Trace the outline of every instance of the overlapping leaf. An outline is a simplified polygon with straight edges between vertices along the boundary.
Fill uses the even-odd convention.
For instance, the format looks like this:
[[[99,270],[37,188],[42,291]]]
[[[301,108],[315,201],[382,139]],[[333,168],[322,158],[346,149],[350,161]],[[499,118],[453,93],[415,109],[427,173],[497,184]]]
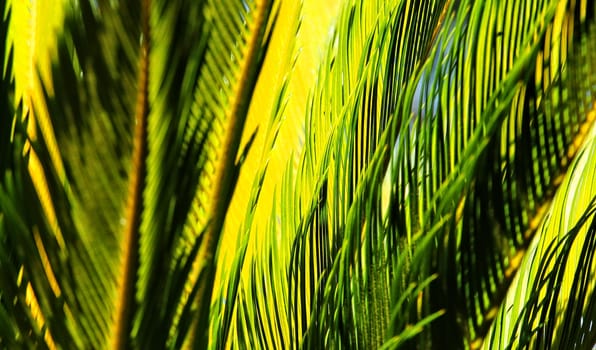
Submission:
[[[194,334],[206,327],[191,328],[192,320],[198,319],[196,306],[208,314],[213,280],[212,271],[207,270],[206,279],[196,279],[205,264],[212,265],[222,224],[207,229],[214,217],[224,217],[230,197],[209,191],[209,182],[218,183],[222,174],[230,174],[223,187],[228,191],[233,188],[237,170],[227,171],[234,165],[243,123],[267,38],[271,2],[230,2],[224,6],[215,2],[84,2],[67,3],[64,31],[59,37],[52,77],[45,87],[49,115],[66,169],[66,180],[56,175],[57,168],[49,155],[47,137],[32,145],[47,175],[48,192],[37,195],[31,191],[28,175],[23,175],[24,158],[9,166],[12,172],[21,171],[16,181],[7,178],[3,194],[3,237],[13,230],[19,239],[4,244],[3,267],[14,269],[12,274],[3,290],[7,299],[21,296],[25,315],[31,314],[29,327],[39,336],[29,340],[25,326],[5,338],[7,342],[29,342],[52,347],[52,340],[81,347],[112,345],[116,347],[180,346],[188,333]],[[46,222],[40,208],[45,196],[50,198],[58,216],[57,223]],[[12,147],[18,155],[25,132],[21,125]],[[26,264],[25,252],[35,252],[37,258]],[[202,231],[211,234],[209,245],[201,240]],[[200,286],[205,294],[197,301],[194,296]],[[202,343],[204,337],[200,334],[187,340]],[[213,210],[209,205],[219,198],[222,204]],[[220,163],[224,163],[223,172],[212,172]],[[206,246],[201,257],[197,258],[199,247]],[[231,146],[220,151],[227,141]]]
[[[316,68],[317,57],[301,65],[301,7],[269,1],[65,1],[64,29],[58,34],[50,75],[40,66],[43,88],[30,81],[33,65],[14,67],[15,44],[21,52],[36,52],[46,45],[29,47],[13,37],[1,38],[3,75],[0,100],[0,345],[12,347],[39,347],[204,348],[367,348],[495,347],[588,347],[593,343],[594,285],[593,175],[593,142],[574,160],[594,119],[594,5],[589,1],[343,1],[331,41],[315,40],[326,47],[316,74],[301,74],[301,67]],[[15,2],[3,3],[2,30],[40,21],[11,15]],[[253,94],[262,63],[277,57],[279,72],[261,76],[270,92]],[[291,40],[268,47],[277,8]],[[23,81],[33,90],[24,94]]]

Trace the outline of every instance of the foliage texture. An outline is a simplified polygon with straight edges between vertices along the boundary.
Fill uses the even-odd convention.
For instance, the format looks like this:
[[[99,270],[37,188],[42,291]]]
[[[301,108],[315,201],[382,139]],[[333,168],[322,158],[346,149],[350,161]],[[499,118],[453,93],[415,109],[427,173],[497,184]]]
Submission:
[[[318,0],[0,0],[0,348],[220,349],[374,349],[483,349],[592,349],[596,342],[596,2],[588,0],[431,0]]]

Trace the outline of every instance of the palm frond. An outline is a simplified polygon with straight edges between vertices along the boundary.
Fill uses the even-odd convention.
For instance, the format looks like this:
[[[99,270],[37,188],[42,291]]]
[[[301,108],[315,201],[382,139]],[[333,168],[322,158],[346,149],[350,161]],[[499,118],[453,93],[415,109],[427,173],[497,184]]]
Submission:
[[[496,311],[493,305],[499,304],[519,264],[519,259],[533,235],[560,182],[559,174],[566,170],[566,165],[575,154],[574,149],[586,133],[579,130],[586,119],[586,110],[592,102],[583,95],[575,96],[568,93],[576,86],[568,77],[576,76],[574,70],[584,68],[587,61],[574,59],[584,49],[573,45],[573,36],[564,36],[574,30],[557,28],[557,23],[564,23],[569,27],[582,28],[578,15],[580,6],[567,8],[561,4],[552,4],[552,24],[545,28],[544,38],[535,60],[528,70],[536,73],[525,78],[524,83],[512,98],[511,104],[496,136],[488,145],[489,149],[478,161],[481,169],[469,180],[471,184],[462,205],[462,216],[448,238],[448,258],[441,263],[445,275],[453,275],[455,279],[444,284],[445,295],[438,296],[440,300],[450,300],[451,316],[435,324],[442,332],[450,325],[460,322],[460,327],[472,346],[476,346],[485,333]],[[500,72],[495,72],[480,81],[497,80]],[[550,66],[545,68],[544,57],[551,57]],[[563,96],[567,99],[564,105],[556,101]],[[453,334],[458,330],[454,329],[446,335]],[[514,13],[515,9],[503,8]]]
[[[413,336],[405,314],[409,313],[413,324],[424,324],[446,311],[447,315],[419,340],[419,344],[454,344],[457,340],[474,347],[494,315],[491,307],[508,284],[516,266],[509,261],[528,244],[529,236],[522,236],[540,217],[540,207],[553,196],[547,184],[527,186],[531,193],[524,195],[508,190],[515,197],[487,206],[487,194],[502,197],[494,188],[504,176],[515,182],[519,176],[540,181],[539,172],[553,181],[573,154],[567,149],[585,119],[585,103],[591,102],[582,98],[566,105],[574,109],[563,122],[555,122],[561,111],[542,112],[539,101],[551,98],[552,89],[535,88],[536,83],[526,72],[542,69],[543,46],[555,51],[570,50],[560,57],[572,56],[571,36],[555,44],[553,39],[561,36],[556,26],[582,6],[568,8],[555,2],[535,2],[535,11],[527,12],[523,5],[467,3],[463,2],[420,12],[434,18],[438,28],[447,28],[434,37],[434,26],[430,26],[427,45],[415,44],[424,55],[418,67],[410,58],[404,68],[414,69],[410,79],[404,78],[405,91],[385,90],[395,94],[384,103],[374,99],[384,95],[374,85],[377,64],[372,63],[368,71],[359,65],[362,83],[338,72],[329,64],[330,75],[342,82],[325,85],[323,76],[319,78],[321,92],[331,89],[329,102],[315,93],[312,114],[318,124],[306,134],[339,146],[325,150],[325,143],[311,138],[305,145],[321,145],[318,151],[306,148],[305,154],[315,165],[301,165],[314,172],[303,178],[320,180],[310,184],[311,192],[298,198],[308,199],[298,215],[298,236],[310,237],[297,240],[290,272],[296,287],[289,287],[289,305],[295,305],[290,323],[295,329],[294,340],[311,347],[317,346],[310,341],[368,347],[387,336],[380,330],[397,298],[406,297],[408,301],[399,314],[401,326],[390,328],[397,338]],[[361,165],[366,163],[366,144],[358,141],[358,124],[374,129],[377,124],[367,113],[394,123],[384,140],[370,142],[376,146],[369,159],[377,159],[358,176]],[[380,207],[382,186],[377,179],[387,166],[389,152],[397,144],[390,176],[394,197],[389,200],[388,218]],[[530,148],[532,134],[536,138],[560,137],[558,151],[537,154]],[[549,68],[549,87],[558,81],[558,74],[567,74],[569,62],[564,60]],[[438,277],[431,288],[408,297],[402,294],[418,284],[425,284],[436,272]],[[346,6],[348,29],[359,19],[360,11]],[[494,238],[486,237],[479,223],[495,220]],[[522,129],[504,139],[500,133],[508,125],[521,125]],[[364,51],[372,56],[383,49],[366,51],[373,43],[356,37],[353,42],[364,43]],[[338,62],[338,69],[347,69],[350,65],[335,55],[329,62]],[[485,175],[483,164],[495,164],[494,175]],[[387,301],[392,278],[397,289],[391,302]],[[511,145],[524,145],[524,154],[515,154]],[[411,17],[416,15],[416,7],[400,8]],[[496,18],[516,18],[519,22],[496,23]],[[340,47],[339,52],[351,52],[350,57],[358,59],[357,51]],[[509,151],[495,159],[491,152],[496,149]],[[432,241],[449,243],[443,248],[432,248]],[[503,32],[508,33],[500,45],[487,46],[499,40]],[[332,122],[334,113],[346,117],[340,122]],[[493,213],[501,208],[498,203],[504,203],[506,213]],[[531,120],[538,132],[526,127]],[[415,51],[410,47],[396,57]],[[438,260],[424,258],[438,253]],[[567,25],[579,27],[583,25],[566,21]],[[296,204],[286,202],[285,207],[296,208]],[[329,129],[340,136],[324,134]],[[486,193],[475,189],[488,186]],[[343,93],[338,87],[355,93]],[[514,164],[521,168],[512,173]],[[316,109],[320,100],[323,110]],[[424,30],[415,37],[424,37]]]
[[[199,329],[203,323],[195,314],[208,314],[213,280],[213,272],[202,264],[212,265],[230,194],[212,192],[205,185],[224,181],[220,192],[232,190],[236,172],[227,171],[234,164],[249,100],[268,35],[270,3],[231,3],[226,8],[212,2],[134,2],[125,4],[99,1],[70,3],[65,16],[63,33],[59,35],[51,82],[44,87],[49,114],[66,171],[66,179],[56,176],[57,166],[46,157],[50,148],[46,136],[32,147],[40,157],[58,218],[56,226],[35,224],[42,219],[20,218],[22,208],[4,208],[6,227],[22,222],[21,235],[36,240],[37,245],[19,241],[7,246],[8,251],[38,251],[46,273],[32,272],[24,265],[25,273],[50,281],[54,270],[57,280],[55,289],[31,282],[39,305],[37,326],[50,334],[69,332],[77,341],[61,340],[83,347],[111,342],[113,347],[179,346],[189,334],[197,334],[197,343],[205,341]],[[4,203],[16,202],[17,190],[28,185],[17,182],[16,189],[7,188]],[[59,299],[77,318],[67,317],[51,308]],[[33,204],[44,198],[31,194],[26,198]],[[25,256],[20,256],[12,263],[18,269]],[[207,271],[206,278],[197,280],[200,270]],[[219,166],[221,170],[213,176],[209,168]],[[228,149],[218,150],[220,144],[229,144]],[[213,198],[222,203],[211,208]],[[44,293],[53,289],[55,296]]]
[[[592,129],[587,141],[579,151],[579,155],[570,166],[572,170],[564,179],[538,231],[520,265],[519,272],[515,277],[512,286],[494,321],[484,343],[484,348],[591,348],[596,340],[595,329],[589,325],[594,318],[594,282],[592,277],[595,269],[593,249],[596,235],[594,207],[596,196],[593,186],[596,166],[596,129]],[[565,213],[564,217],[557,213]]]
[[[0,46],[0,346],[12,348],[360,348],[588,348],[594,344],[595,195],[593,188],[595,163],[596,6],[589,0],[474,1],[302,1],[254,0],[16,1],[1,1]]]

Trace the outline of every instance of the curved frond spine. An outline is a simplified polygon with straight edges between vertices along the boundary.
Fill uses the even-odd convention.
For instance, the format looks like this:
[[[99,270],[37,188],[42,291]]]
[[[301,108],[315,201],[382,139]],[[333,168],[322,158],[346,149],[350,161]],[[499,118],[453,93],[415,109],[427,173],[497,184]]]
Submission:
[[[149,113],[149,103],[148,88],[150,64],[149,57],[151,38],[149,21],[151,0],[142,0],[141,5],[141,41],[139,62],[137,99],[135,109],[135,129],[133,139],[133,150],[132,163],[133,167],[131,171],[123,236],[122,270],[118,282],[119,288],[116,306],[114,328],[111,347],[118,350],[130,348],[130,332],[135,306],[136,277],[138,266],[138,255],[141,217],[142,209],[142,195],[145,187],[147,146],[147,120]]]

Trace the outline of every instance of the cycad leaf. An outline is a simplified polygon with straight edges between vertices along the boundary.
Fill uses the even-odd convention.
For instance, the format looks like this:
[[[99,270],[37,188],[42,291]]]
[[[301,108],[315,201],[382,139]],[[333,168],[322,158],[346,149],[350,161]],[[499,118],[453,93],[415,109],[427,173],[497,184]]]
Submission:
[[[593,344],[594,292],[594,158],[593,135],[595,83],[594,4],[589,0],[474,1],[391,1],[297,2],[269,0],[216,0],[54,1],[60,15],[45,21],[39,12],[49,1],[2,1],[1,39],[0,140],[0,347],[16,348],[377,348],[573,347],[584,348]],[[326,14],[311,17],[313,7]]]
[[[542,223],[521,264],[506,298],[499,311],[484,344],[484,348],[512,346],[516,348],[590,348],[594,343],[596,334],[589,324],[594,318],[595,307],[594,284],[593,279],[595,268],[593,251],[596,237],[594,207],[596,192],[593,186],[596,174],[596,128],[592,128],[591,133],[583,147],[579,151],[579,155],[570,166],[570,171],[563,181]]]
[[[489,142],[487,152],[478,159],[479,169],[470,180],[471,185],[462,207],[461,217],[447,240],[451,245],[448,249],[449,260],[440,262],[447,276],[452,275],[451,281],[447,280],[443,286],[447,294],[436,297],[452,301],[446,306],[452,310],[443,321],[436,323],[437,332],[448,336],[457,333],[457,328],[445,333],[445,328],[460,322],[460,329],[475,347],[480,341],[496,311],[492,305],[499,304],[518,264],[517,258],[522,256],[556,188],[560,183],[559,174],[566,169],[566,165],[575,154],[576,145],[586,132],[579,131],[586,118],[585,109],[592,102],[582,94],[576,95],[569,94],[570,89],[583,88],[575,85],[574,78],[587,62],[579,53],[584,52],[582,43],[574,44],[574,38],[565,33],[582,31],[584,18],[580,22],[579,10],[582,6],[573,7],[555,3],[548,6],[557,12],[552,12],[552,22],[547,26],[541,49],[528,70],[537,72],[523,79],[526,83],[518,87],[507,116],[502,122],[500,131]],[[506,35],[502,40],[498,34],[494,40],[496,53],[485,57],[498,57],[507,52],[507,40],[514,40]],[[482,82],[498,80],[502,73],[490,68]],[[524,9],[502,7],[506,15],[520,11]],[[550,66],[545,68],[543,57],[549,57]],[[443,164],[449,163],[445,159],[436,161]],[[448,125],[440,127],[445,130],[452,126]],[[574,12],[578,22],[572,21]],[[568,26],[561,29],[560,22]],[[509,47],[516,47],[514,41]]]
[[[212,265],[236,172],[227,171],[234,165],[248,105],[268,33],[271,2],[229,2],[225,7],[215,2],[168,1],[141,1],[124,3],[84,1],[68,3],[63,33],[59,35],[51,82],[46,82],[45,90],[50,118],[66,170],[66,180],[62,179],[48,152],[51,148],[46,138],[32,146],[40,158],[51,192],[47,194],[58,215],[57,223],[36,224],[43,217],[33,204],[44,198],[30,193],[32,215],[40,214],[35,220],[21,218],[22,207],[9,210],[19,191],[31,184],[19,182],[5,189],[3,213],[11,213],[2,224],[7,230],[22,221],[23,236],[35,240],[35,246],[22,240],[7,246],[9,250],[38,251],[46,276],[32,263],[25,266],[25,278],[52,279],[48,270],[56,274],[56,288],[52,289],[33,279],[31,284],[38,301],[37,319],[30,322],[53,334],[59,333],[61,344],[75,344],[79,347],[104,346],[111,341],[113,348],[179,346],[189,332],[194,335],[204,324],[193,307],[200,306],[203,314],[208,314],[214,273],[207,268],[206,278],[197,280],[197,270]],[[76,315],[76,319],[62,316],[53,308],[59,301]],[[217,191],[205,190],[205,184],[221,182]],[[66,327],[77,342],[69,340],[62,327]],[[23,255],[13,262],[18,272]],[[28,159],[9,166],[15,169]],[[193,299],[199,290],[205,293]],[[219,144],[228,145],[221,152]]]

